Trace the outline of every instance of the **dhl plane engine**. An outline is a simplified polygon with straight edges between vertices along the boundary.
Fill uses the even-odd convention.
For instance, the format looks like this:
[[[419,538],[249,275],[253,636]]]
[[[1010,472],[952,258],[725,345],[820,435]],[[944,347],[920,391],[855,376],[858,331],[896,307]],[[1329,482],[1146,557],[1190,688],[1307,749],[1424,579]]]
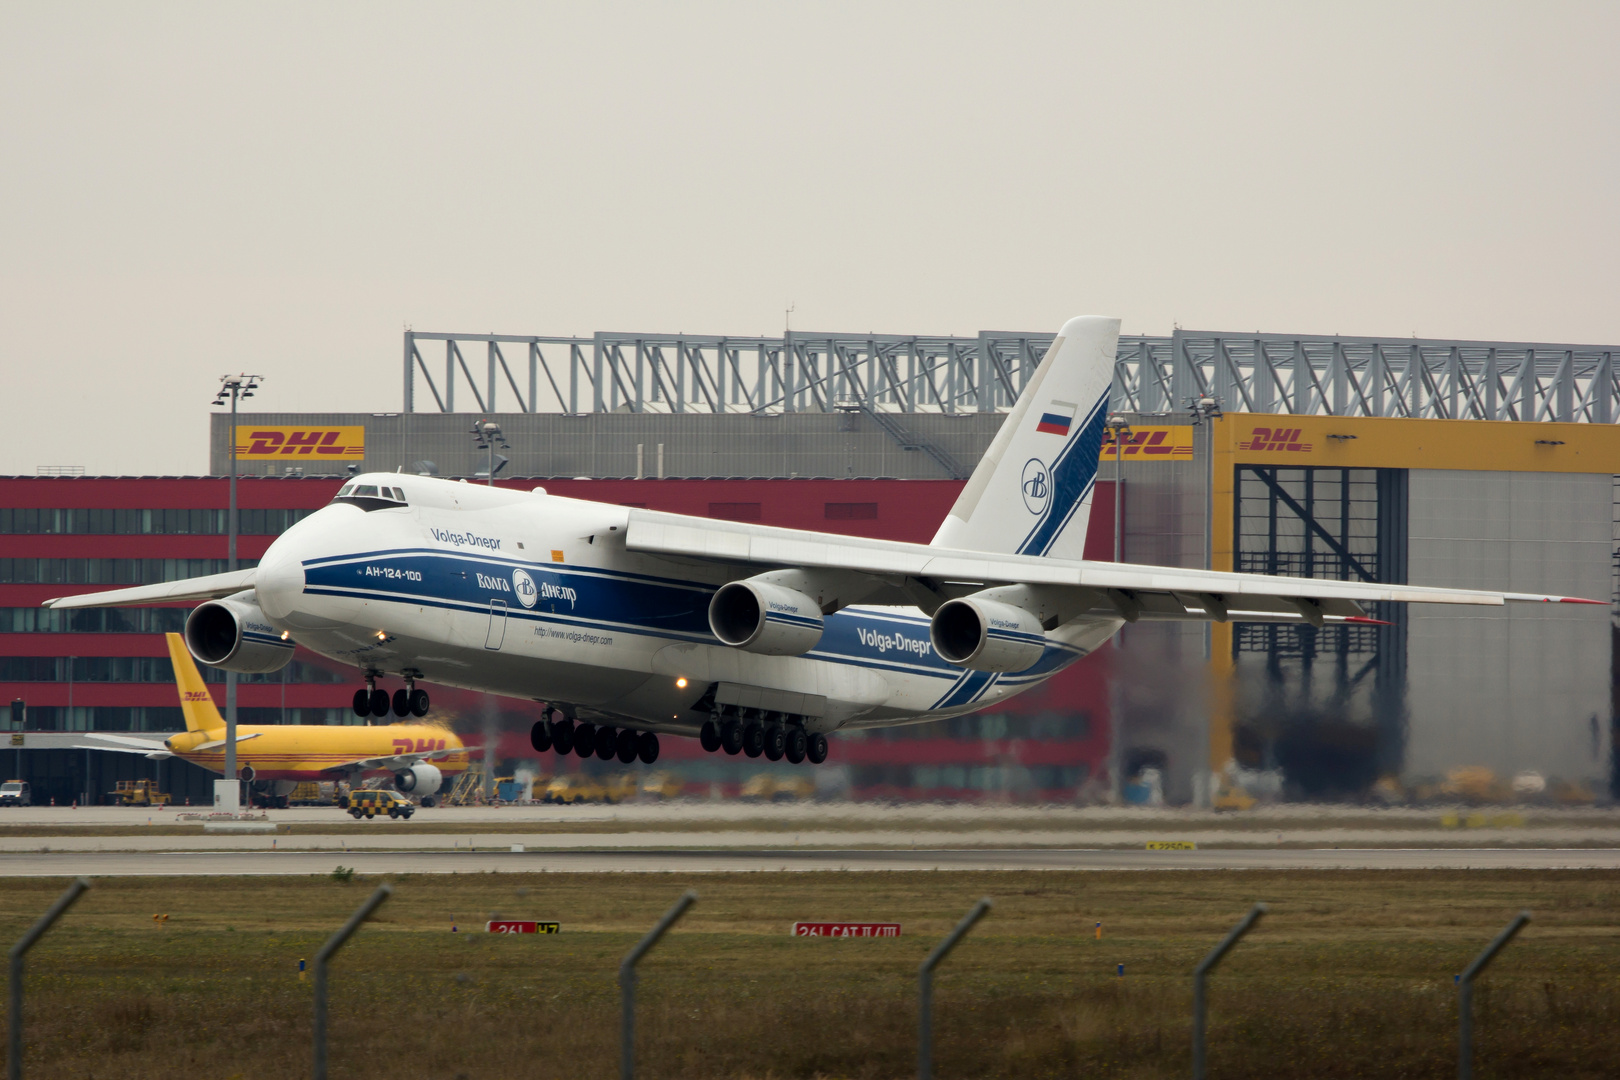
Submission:
[[[430,796],[438,791],[442,783],[443,774],[437,766],[427,762],[418,762],[405,769],[395,773],[394,787],[400,792],[422,796]]]
[[[250,592],[223,599],[210,601],[194,609],[188,617],[184,629],[185,643],[192,656],[201,663],[237,673],[264,673],[278,671],[290,661],[294,652],[294,643],[281,634],[268,622]]]

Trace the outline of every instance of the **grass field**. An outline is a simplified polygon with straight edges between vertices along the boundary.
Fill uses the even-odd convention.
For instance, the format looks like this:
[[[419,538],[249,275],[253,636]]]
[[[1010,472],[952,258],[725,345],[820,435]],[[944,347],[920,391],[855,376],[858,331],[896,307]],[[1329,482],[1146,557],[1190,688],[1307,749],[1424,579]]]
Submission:
[[[1599,872],[915,873],[888,874],[599,875],[472,875],[397,878],[395,895],[333,965],[332,1076],[603,1078],[617,1075],[617,960],[685,887],[697,889],[700,903],[642,966],[639,1061],[643,1077],[901,1077],[914,1074],[916,965],[980,895],[997,905],[941,970],[936,986],[936,1074],[942,1077],[1180,1077],[1189,1072],[1190,970],[1255,899],[1273,909],[1212,980],[1211,1077],[1447,1077],[1455,1075],[1455,974],[1522,907],[1536,919],[1483,978],[1477,998],[1478,1077],[1614,1076],[1613,1036],[1620,1018],[1620,874]],[[252,1080],[309,1075],[310,990],[296,969],[377,883],[320,878],[103,879],[29,956],[27,1074],[55,1078],[237,1077]],[[0,886],[0,938],[13,941],[64,886],[62,880],[9,879]],[[905,935],[896,940],[794,940],[788,925],[799,918],[902,921]],[[476,932],[490,916],[561,919],[560,936],[506,937]]]

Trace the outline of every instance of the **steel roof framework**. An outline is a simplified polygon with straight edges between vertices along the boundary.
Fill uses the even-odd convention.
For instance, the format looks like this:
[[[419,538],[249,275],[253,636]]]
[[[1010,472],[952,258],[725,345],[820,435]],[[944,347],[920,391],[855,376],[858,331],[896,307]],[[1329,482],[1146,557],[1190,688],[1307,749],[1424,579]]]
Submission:
[[[1054,337],[1050,334],[984,332],[972,337],[790,333],[777,338],[604,333],[587,338],[406,331],[404,338],[404,410],[414,412],[419,378],[440,412],[457,412],[457,382],[462,382],[479,412],[499,412],[497,396],[504,381],[519,412],[781,413],[838,411],[962,413],[1004,411],[1016,401]],[[1142,414],[1184,411],[1199,397],[1213,398],[1227,411],[1319,415],[1615,423],[1620,395],[1619,347],[1440,340],[1213,333],[1177,330],[1171,337],[1121,336],[1113,381],[1113,407]],[[429,343],[442,343],[442,379],[434,378],[439,361]]]

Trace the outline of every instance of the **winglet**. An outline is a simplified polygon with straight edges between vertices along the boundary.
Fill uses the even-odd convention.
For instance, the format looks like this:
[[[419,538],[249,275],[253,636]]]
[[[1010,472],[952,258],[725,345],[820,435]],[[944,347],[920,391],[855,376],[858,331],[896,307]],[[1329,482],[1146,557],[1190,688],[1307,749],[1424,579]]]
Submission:
[[[1503,597],[1507,601],[1571,603],[1569,604],[1608,605],[1607,601],[1596,600],[1583,598],[1541,594],[1515,593],[1504,593]]]

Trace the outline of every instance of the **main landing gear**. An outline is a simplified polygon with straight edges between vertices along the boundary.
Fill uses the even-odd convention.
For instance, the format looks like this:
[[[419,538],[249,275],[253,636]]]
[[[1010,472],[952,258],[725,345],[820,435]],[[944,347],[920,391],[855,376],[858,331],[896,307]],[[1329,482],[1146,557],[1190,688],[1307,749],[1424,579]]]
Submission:
[[[430,709],[430,700],[427,692],[415,686],[415,675],[407,674],[404,687],[398,689],[390,696],[388,692],[376,686],[377,673],[367,673],[365,687],[356,691],[353,698],[353,710],[357,716],[385,718],[392,711],[395,716],[402,718],[408,716],[425,717]]]
[[[531,746],[539,753],[554,749],[560,756],[573,752],[584,759],[594,755],[604,761],[617,760],[627,765],[639,760],[646,765],[657,761],[659,753],[659,740],[656,734],[606,726],[598,726],[589,722],[576,723],[556,710],[548,708],[531,729]]]
[[[722,750],[729,755],[745,753],[750,757],[764,756],[771,761],[786,760],[794,765],[807,761],[819,765],[827,759],[828,742],[824,734],[807,732],[802,726],[779,723],[775,720],[723,718],[718,717],[704,723],[699,734],[700,743],[705,751],[712,753]]]

